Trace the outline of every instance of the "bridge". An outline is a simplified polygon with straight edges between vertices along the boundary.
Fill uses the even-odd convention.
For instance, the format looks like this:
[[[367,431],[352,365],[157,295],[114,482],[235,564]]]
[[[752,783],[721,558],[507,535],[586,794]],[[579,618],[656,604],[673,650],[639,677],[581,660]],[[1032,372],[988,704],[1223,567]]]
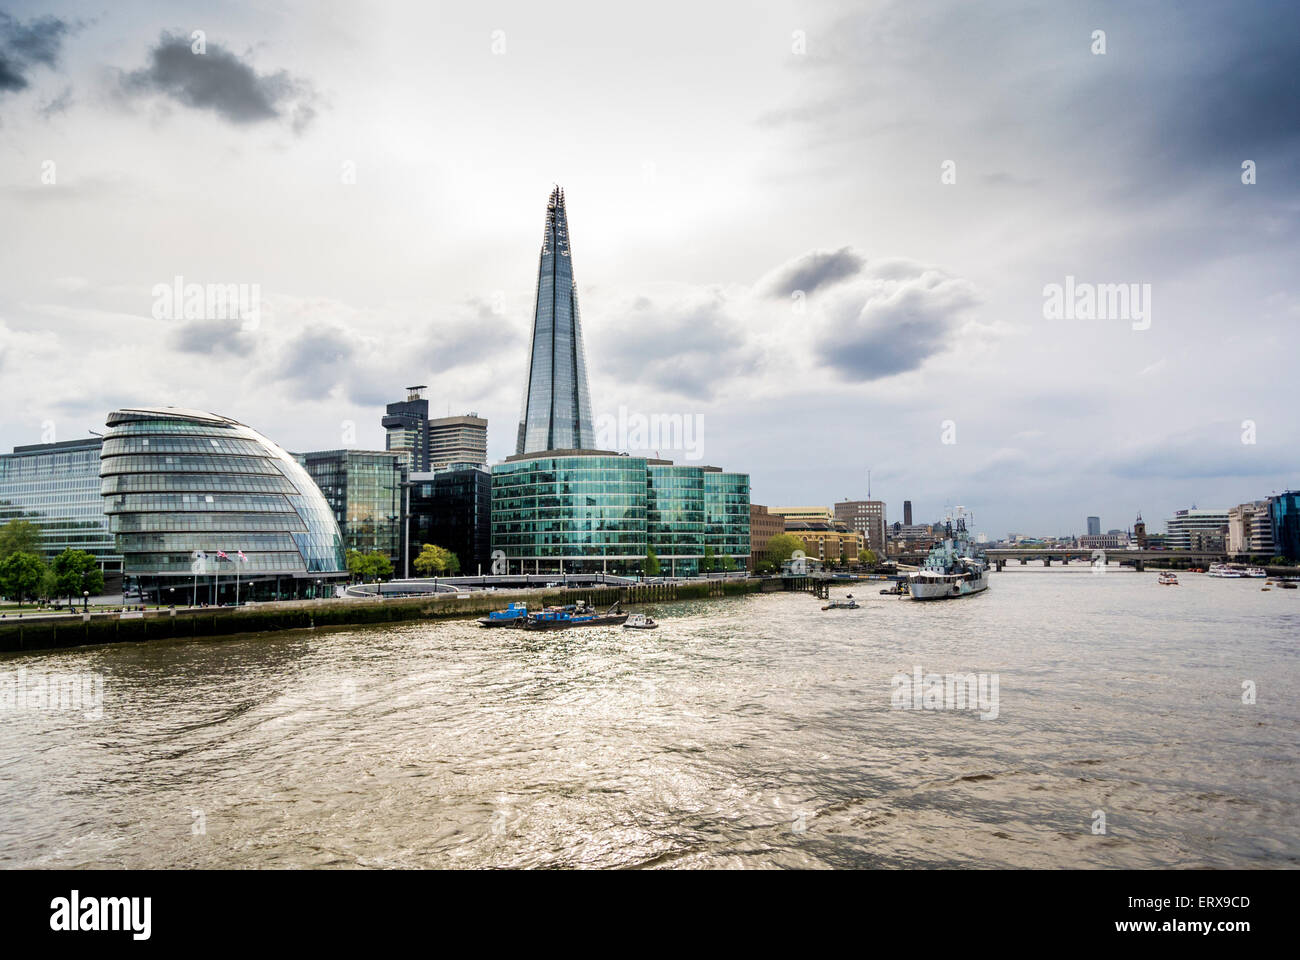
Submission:
[[[1107,551],[1090,548],[1006,548],[986,550],[991,567],[1001,571],[1007,562],[1018,560],[1021,565],[1026,565],[1032,560],[1040,561],[1043,566],[1050,566],[1054,560],[1067,566],[1072,560],[1076,562],[1131,565],[1138,571],[1143,571],[1148,562],[1176,563],[1180,565],[1207,567],[1214,563],[1225,562],[1229,559],[1226,554],[1183,550],[1134,550],[1122,549]],[[899,563],[920,564],[924,562],[926,554],[903,554],[895,558]]]

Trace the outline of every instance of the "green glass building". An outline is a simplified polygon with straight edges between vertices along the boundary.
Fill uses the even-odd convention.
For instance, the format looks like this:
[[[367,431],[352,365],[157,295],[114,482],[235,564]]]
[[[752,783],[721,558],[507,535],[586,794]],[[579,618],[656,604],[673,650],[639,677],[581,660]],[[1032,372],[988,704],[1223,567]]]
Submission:
[[[717,468],[689,466],[608,451],[556,450],[514,456],[492,467],[492,549],[504,555],[508,573],[643,573],[648,549],[653,548],[665,576],[695,576],[708,545],[720,559],[724,553],[732,557],[738,570],[749,567],[749,476],[723,472]]]
[[[401,507],[404,464],[401,456],[395,452],[349,449],[298,453],[297,460],[307,471],[329,504],[342,533],[345,549],[368,553],[377,552],[388,556],[396,571],[401,570]]]

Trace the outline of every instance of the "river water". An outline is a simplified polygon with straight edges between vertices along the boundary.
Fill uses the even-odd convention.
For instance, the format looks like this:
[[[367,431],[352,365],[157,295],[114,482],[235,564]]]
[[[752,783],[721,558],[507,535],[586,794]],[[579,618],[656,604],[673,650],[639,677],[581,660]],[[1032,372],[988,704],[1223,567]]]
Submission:
[[[1300,591],[1261,591],[1262,581],[1221,581],[1184,573],[1180,587],[1158,587],[1154,573],[1012,566],[977,597],[925,605],[878,595],[876,584],[851,587],[864,609],[824,612],[809,594],[779,594],[662,604],[647,609],[664,621],[656,632],[598,628],[541,634],[482,629],[469,620],[86,648],[40,655],[0,655],[0,675],[101,677],[102,709],[0,708],[0,867],[1295,867],[1300,859]],[[892,677],[916,671],[997,675],[996,711],[894,709]],[[1256,703],[1242,702],[1246,682],[1254,685]]]

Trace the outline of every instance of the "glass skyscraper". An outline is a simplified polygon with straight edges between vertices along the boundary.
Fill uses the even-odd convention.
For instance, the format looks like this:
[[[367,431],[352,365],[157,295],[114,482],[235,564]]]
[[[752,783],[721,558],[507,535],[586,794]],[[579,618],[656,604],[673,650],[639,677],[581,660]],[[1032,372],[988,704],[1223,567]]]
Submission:
[[[400,452],[369,451],[352,449],[329,450],[297,454],[297,459],[306,469],[329,504],[343,534],[345,550],[355,550],[365,553],[377,552],[388,556],[395,570],[400,570],[400,530],[403,471],[403,461]]]
[[[589,449],[594,446],[594,431],[576,285],[572,264],[568,223],[563,191],[557,186],[549,197],[539,265],[529,367],[518,431],[516,454],[556,450]]]

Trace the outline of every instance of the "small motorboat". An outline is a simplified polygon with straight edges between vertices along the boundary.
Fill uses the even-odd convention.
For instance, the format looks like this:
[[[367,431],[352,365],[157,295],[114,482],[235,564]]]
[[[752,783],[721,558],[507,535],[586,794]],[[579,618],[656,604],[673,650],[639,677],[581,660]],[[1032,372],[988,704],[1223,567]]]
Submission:
[[[843,609],[858,609],[859,605],[851,594],[842,599],[833,599],[821,608],[822,610]]]
[[[622,624],[629,618],[629,614],[621,613],[620,603],[616,602],[604,614],[600,614],[582,600],[576,604],[565,607],[549,607],[528,616],[520,625],[527,630],[552,630],[583,626],[616,625]]]
[[[1282,581],[1280,585],[1282,589],[1297,589],[1297,584],[1295,581],[1291,581]]]
[[[1170,571],[1165,571],[1160,574],[1158,578],[1158,583],[1161,585],[1180,585],[1176,574]]]
[[[627,620],[623,625],[623,629],[644,629],[642,630],[656,629],[658,625],[653,618],[641,613],[630,614]]]
[[[483,627],[517,627],[527,618],[528,610],[527,604],[511,602],[505,610],[492,611],[485,617],[478,618],[478,623]]]

